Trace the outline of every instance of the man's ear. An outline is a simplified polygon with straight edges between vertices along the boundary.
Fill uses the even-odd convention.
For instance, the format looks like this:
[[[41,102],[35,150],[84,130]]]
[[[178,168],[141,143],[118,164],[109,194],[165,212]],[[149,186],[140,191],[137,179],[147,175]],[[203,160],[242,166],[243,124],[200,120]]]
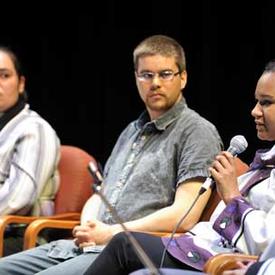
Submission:
[[[187,72],[185,69],[183,72],[182,71],[180,75],[181,81],[181,90],[184,89],[187,83]]]

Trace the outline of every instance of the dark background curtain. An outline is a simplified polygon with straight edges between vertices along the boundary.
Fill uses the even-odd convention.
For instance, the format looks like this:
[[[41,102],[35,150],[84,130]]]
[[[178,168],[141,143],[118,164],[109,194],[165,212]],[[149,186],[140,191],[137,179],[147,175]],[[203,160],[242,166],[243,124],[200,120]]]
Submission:
[[[77,1],[72,3],[38,1],[32,4],[16,2],[9,4],[7,8],[2,5],[0,43],[10,45],[20,54],[27,78],[27,86],[31,107],[49,121],[56,130],[63,144],[70,144],[82,147],[104,164],[118,136],[127,124],[138,117],[144,106],[138,95],[135,83],[132,56],[133,49],[145,37],[155,34],[164,34],[174,37],[182,44],[186,52],[188,76],[188,84],[184,92],[189,106],[214,123],[218,129],[227,148],[232,135],[242,134],[248,139],[249,147],[240,157],[249,163],[256,148],[263,147],[263,143],[257,140],[254,122],[250,112],[255,103],[254,94],[256,82],[261,73],[266,62],[275,57],[275,13],[272,1],[259,1],[255,3],[239,1],[154,1],[114,1],[86,2]]]

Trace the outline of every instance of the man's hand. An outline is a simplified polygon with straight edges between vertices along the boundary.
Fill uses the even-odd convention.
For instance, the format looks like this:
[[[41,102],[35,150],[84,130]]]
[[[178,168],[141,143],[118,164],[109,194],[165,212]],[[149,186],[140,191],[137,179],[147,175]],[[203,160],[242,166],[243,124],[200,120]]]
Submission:
[[[89,221],[84,225],[76,226],[73,230],[73,235],[75,239],[75,244],[81,247],[95,245],[100,245],[105,244],[117,233],[121,231],[120,226],[116,225],[108,225],[99,221],[95,219]]]

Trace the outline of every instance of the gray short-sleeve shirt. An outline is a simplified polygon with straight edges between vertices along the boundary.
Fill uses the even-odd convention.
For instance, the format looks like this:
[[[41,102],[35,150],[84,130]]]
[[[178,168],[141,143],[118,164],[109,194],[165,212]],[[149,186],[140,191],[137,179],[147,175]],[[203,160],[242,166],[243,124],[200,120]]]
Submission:
[[[189,179],[196,177],[208,177],[208,168],[211,164],[215,156],[222,148],[222,142],[218,133],[214,125],[189,108],[188,108],[184,98],[167,112],[156,120],[150,121],[148,113],[144,112],[137,120],[129,124],[120,136],[105,167],[104,173],[105,177],[104,182],[104,193],[111,204],[116,210],[121,218],[125,221],[141,218],[157,210],[172,204],[177,186],[181,183]],[[106,205],[102,205],[99,211],[98,219],[107,223],[116,223]]]

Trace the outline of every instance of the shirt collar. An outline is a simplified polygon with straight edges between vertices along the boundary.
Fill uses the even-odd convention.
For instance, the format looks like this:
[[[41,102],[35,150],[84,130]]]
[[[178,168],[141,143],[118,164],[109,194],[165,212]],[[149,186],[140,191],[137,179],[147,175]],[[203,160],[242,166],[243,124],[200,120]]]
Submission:
[[[166,129],[172,122],[176,120],[183,110],[187,107],[186,101],[183,96],[182,98],[179,102],[174,105],[166,112],[158,118],[152,121],[150,121],[150,119],[149,115],[147,111],[145,111],[141,114],[136,123],[136,127],[139,129],[143,128],[144,126],[151,125],[151,128],[154,124],[154,126],[157,130],[162,131]]]
[[[259,169],[265,166],[274,166],[275,164],[275,145],[270,149],[261,149],[257,150],[254,158],[252,163],[250,165],[250,169],[252,170]]]
[[[13,106],[8,110],[3,113],[0,118],[0,132],[8,122],[20,112],[22,111],[27,104],[25,99],[23,96],[19,96],[19,98],[15,105]]]

